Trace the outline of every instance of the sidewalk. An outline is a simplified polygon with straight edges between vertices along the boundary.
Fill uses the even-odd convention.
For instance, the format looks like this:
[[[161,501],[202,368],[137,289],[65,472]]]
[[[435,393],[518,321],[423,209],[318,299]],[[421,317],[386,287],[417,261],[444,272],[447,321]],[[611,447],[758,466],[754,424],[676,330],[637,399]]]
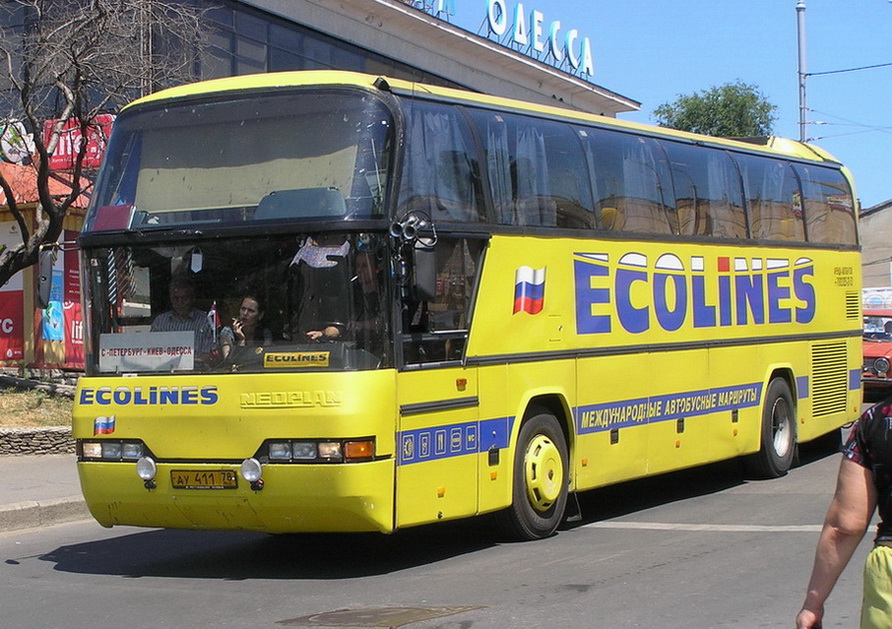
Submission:
[[[91,518],[83,501],[76,466],[76,457],[72,454],[52,455],[0,456],[0,532],[22,529]]]

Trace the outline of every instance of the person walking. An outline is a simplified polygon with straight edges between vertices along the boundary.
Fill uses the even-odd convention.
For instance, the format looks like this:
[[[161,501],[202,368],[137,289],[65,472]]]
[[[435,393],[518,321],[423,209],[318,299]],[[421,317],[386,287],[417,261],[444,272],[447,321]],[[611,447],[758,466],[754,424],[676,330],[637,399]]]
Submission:
[[[867,410],[857,421],[843,447],[843,458],[840,465],[835,492],[823,524],[804,603],[796,618],[796,629],[821,629],[825,602],[867,530],[876,508],[880,519],[873,548],[868,555],[863,571],[863,589],[860,629],[878,629],[892,627],[892,397]]]

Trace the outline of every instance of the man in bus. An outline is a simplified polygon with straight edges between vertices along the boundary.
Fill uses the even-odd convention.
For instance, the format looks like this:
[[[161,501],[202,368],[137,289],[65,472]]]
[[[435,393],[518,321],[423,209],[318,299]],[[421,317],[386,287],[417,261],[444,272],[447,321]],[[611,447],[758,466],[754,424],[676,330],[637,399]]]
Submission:
[[[816,629],[822,626],[825,602],[840,575],[855,551],[868,527],[875,509],[879,508],[880,519],[873,548],[869,554],[863,570],[863,593],[860,629],[877,629],[888,627],[892,616],[892,397],[869,409],[858,419],[843,449],[843,457],[838,474],[836,490],[825,519],[819,540],[805,601],[796,619],[796,629]]]
[[[340,339],[347,323],[345,318],[350,309],[347,290],[350,285],[346,259],[350,251],[350,244],[343,234],[322,234],[308,237],[296,253],[289,266],[291,293],[294,299],[292,328],[297,332],[296,340],[313,342],[330,341]]]
[[[169,296],[172,309],[162,313],[155,318],[151,325],[151,332],[195,331],[195,355],[203,355],[208,354],[213,350],[214,340],[214,334],[205,312],[194,308],[195,294],[195,287],[193,282],[185,276],[177,275],[172,280],[169,287]]]

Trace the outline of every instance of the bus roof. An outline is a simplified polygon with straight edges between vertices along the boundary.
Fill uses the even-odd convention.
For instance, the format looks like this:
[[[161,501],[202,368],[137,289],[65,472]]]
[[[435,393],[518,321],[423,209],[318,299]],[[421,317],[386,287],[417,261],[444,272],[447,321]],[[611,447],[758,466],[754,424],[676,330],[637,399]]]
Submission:
[[[386,89],[396,94],[422,96],[437,100],[494,107],[508,111],[534,114],[627,130],[631,132],[675,139],[751,152],[764,153],[809,161],[839,163],[830,153],[816,146],[786,138],[772,137],[744,138],[737,139],[709,136],[628,121],[556,106],[545,105],[456,89],[411,82],[388,77],[346,71],[324,70],[312,70],[244,75],[190,83],[162,90],[134,101],[125,108],[175,99],[209,95],[219,93],[291,88],[305,86],[349,86]]]

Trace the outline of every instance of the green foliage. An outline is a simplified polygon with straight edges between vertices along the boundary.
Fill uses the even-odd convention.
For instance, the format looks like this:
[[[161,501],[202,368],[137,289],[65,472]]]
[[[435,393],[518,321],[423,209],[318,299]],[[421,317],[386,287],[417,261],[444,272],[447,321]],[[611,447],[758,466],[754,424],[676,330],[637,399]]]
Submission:
[[[768,102],[764,95],[754,86],[737,81],[689,95],[681,95],[672,103],[663,103],[652,112],[660,126],[714,136],[731,137],[743,137],[772,135],[776,106]]]

